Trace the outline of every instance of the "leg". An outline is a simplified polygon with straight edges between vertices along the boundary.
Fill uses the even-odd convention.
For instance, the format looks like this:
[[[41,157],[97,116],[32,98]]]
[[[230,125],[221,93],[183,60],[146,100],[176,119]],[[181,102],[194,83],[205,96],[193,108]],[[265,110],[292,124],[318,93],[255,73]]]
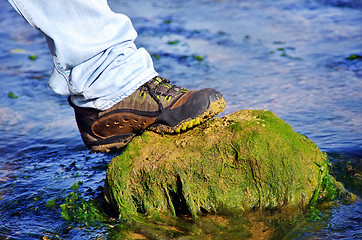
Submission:
[[[144,83],[157,75],[153,67],[152,60],[145,49],[137,49],[134,43],[137,34],[127,16],[114,13],[107,4],[106,0],[74,0],[70,1],[56,0],[9,0],[12,6],[34,27],[43,33],[46,37],[48,45],[54,60],[54,70],[48,85],[56,92],[65,95],[72,95],[72,102],[79,107],[89,107],[104,110],[109,108],[131,94]]]
[[[137,34],[133,28],[127,16],[115,13],[110,10],[105,0],[9,0],[15,9],[32,25],[46,36],[47,42],[54,59],[54,70],[50,80],[50,87],[57,93],[71,96],[69,103],[74,109],[77,122],[83,141],[90,150],[105,152],[112,148],[120,148],[125,146],[134,136],[147,128],[155,132],[178,133],[209,119],[224,110],[225,100],[217,90],[208,88],[196,91],[191,91],[169,84],[169,81],[158,76],[153,67],[150,55],[143,49],[137,49],[134,43]]]

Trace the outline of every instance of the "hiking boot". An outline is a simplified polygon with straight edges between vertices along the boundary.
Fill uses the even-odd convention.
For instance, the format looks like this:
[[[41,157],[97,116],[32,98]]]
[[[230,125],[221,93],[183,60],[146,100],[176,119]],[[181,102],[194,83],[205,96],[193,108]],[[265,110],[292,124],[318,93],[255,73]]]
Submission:
[[[70,105],[74,108],[76,121],[83,140],[86,146],[93,152],[107,152],[113,148],[122,148],[132,140],[132,138],[146,129],[161,133],[178,133],[186,130],[211,118],[224,110],[226,104],[224,98],[217,90],[209,88],[198,90],[189,90],[169,84],[168,80],[157,76],[140,87],[132,94],[109,109],[102,111],[90,108],[81,108],[76,106],[69,101]]]

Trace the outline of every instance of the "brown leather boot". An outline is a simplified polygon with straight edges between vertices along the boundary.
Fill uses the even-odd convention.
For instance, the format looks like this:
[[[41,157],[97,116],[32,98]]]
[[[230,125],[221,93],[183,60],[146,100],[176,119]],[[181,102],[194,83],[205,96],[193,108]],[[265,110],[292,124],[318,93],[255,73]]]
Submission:
[[[109,109],[102,111],[90,108],[81,108],[76,106],[69,101],[70,105],[74,108],[77,124],[83,140],[86,146],[93,152],[107,152],[113,148],[121,148],[128,144],[136,134],[140,134],[143,130],[148,129],[156,132],[173,133],[177,133],[184,131],[209,119],[223,111],[226,105],[223,97],[217,90],[209,88],[198,90],[189,90],[169,84],[168,80],[158,76],[152,79],[139,88],[132,94]]]

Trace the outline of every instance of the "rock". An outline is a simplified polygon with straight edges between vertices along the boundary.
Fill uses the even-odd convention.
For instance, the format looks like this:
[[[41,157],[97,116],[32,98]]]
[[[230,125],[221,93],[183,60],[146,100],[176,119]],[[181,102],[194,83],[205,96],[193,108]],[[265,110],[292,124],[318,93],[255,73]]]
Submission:
[[[128,219],[141,214],[150,215],[158,214],[191,216],[196,219],[200,213],[220,211],[224,209],[247,210],[258,208],[274,208],[286,206],[297,207],[303,207],[313,204],[322,198],[334,198],[337,193],[333,179],[329,174],[326,155],[319,150],[315,143],[304,136],[296,132],[287,124],[273,113],[265,110],[243,110],[208,122],[187,132],[176,135],[164,135],[146,131],[131,142],[120,155],[111,161],[107,170],[105,189],[106,200],[119,214],[123,218]]]

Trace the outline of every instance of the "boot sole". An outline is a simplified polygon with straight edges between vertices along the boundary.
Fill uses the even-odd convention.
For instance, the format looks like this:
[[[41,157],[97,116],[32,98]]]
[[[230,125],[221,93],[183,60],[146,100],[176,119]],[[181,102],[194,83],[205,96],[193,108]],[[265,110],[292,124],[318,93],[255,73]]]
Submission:
[[[98,152],[107,153],[111,151],[113,149],[120,149],[124,147],[130,142],[132,141],[132,139],[136,136],[134,133],[133,135],[125,137],[123,137],[121,141],[114,142],[106,144],[92,146],[89,148],[91,152],[97,153]]]

